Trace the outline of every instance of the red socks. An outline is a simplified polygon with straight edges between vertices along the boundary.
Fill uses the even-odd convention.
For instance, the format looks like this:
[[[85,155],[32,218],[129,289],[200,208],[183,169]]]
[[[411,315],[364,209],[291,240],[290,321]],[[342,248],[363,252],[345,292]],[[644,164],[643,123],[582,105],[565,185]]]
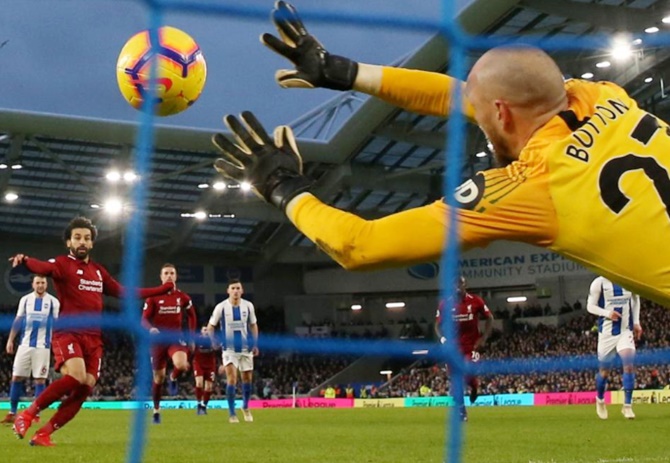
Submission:
[[[38,433],[43,433],[50,434],[64,426],[66,424],[78,413],[87,397],[92,393],[92,387],[85,385],[79,384],[63,402],[62,402],[57,411],[47,424],[38,431]]]
[[[195,391],[196,399],[197,402],[200,402],[203,396],[203,388],[201,387],[195,387]]]
[[[160,408],[160,400],[162,396],[162,389],[163,385],[162,383],[160,384],[152,383],[152,396],[154,405],[154,409],[157,410]]]
[[[203,401],[204,405],[207,405],[211,395],[211,391],[205,390],[203,392]]]
[[[51,404],[66,395],[71,395],[81,384],[73,376],[66,375],[61,378],[51,383],[35,400],[27,410],[30,414],[35,415],[41,410],[48,408]]]

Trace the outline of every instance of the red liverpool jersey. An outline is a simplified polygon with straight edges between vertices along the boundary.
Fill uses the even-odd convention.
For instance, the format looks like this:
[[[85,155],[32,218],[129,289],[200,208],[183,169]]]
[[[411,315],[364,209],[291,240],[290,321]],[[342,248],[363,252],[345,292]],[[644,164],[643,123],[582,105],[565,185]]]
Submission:
[[[475,295],[465,293],[462,299],[456,304],[449,304],[454,322],[456,322],[456,328],[459,339],[459,345],[463,348],[472,349],[479,338],[480,334],[478,325],[479,321],[491,317],[491,314],[483,299]],[[444,302],[440,301],[435,319],[438,326],[441,324],[444,310]],[[450,298],[449,302],[453,302]]]
[[[103,309],[103,294],[117,298],[122,296],[124,289],[109,273],[103,266],[91,260],[86,262],[71,255],[62,255],[44,262],[33,258],[28,258],[23,262],[31,272],[51,277],[53,281],[61,307],[59,316],[60,320],[74,316],[89,316],[100,317]],[[173,287],[172,282],[159,287],[140,289],[138,291],[140,297],[146,297],[164,293]],[[100,330],[96,321],[95,326],[84,328],[73,328],[59,329],[58,325],[54,327],[54,332],[78,332],[88,334],[99,334]]]
[[[161,296],[147,298],[144,305],[142,319],[143,317],[143,324],[147,327],[153,327],[163,330],[168,330],[181,331],[183,326],[184,314],[186,314],[188,321],[188,328],[191,333],[195,331],[197,322],[196,313],[190,297],[185,293],[179,290],[175,290]]]

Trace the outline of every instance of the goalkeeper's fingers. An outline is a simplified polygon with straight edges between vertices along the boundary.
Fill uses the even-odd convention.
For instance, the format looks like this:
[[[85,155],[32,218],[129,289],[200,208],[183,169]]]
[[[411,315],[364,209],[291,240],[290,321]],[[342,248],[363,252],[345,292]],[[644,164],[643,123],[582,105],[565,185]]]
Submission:
[[[239,147],[228,140],[225,135],[218,133],[212,137],[213,143],[221,152],[224,157],[223,161],[241,171],[245,169],[245,167],[251,164],[251,161],[248,154],[243,151]],[[233,174],[227,170],[222,168],[222,170],[230,176],[235,178]],[[219,170],[216,162],[215,167]]]
[[[275,2],[275,8],[272,13],[272,19],[279,33],[285,41],[293,45],[297,44],[300,39],[308,34],[302,22],[299,17],[296,9],[291,4],[281,1]]]
[[[302,159],[298,149],[294,134],[290,126],[283,125],[275,128],[273,135],[274,135],[274,143],[278,148],[282,149],[286,152],[290,152],[297,164],[298,169],[298,173],[302,174]]]
[[[260,36],[260,41],[267,47],[276,53],[292,61],[295,56],[295,48],[289,45],[283,41],[273,35],[268,33],[265,33]]]
[[[293,70],[278,70],[275,74],[275,79],[280,86],[284,88],[315,88],[315,85],[306,78],[305,78],[303,73]]]
[[[243,180],[244,168],[236,164],[231,162],[227,159],[223,158],[218,158],[214,163],[214,168],[226,178],[230,178],[234,180],[239,181]]]

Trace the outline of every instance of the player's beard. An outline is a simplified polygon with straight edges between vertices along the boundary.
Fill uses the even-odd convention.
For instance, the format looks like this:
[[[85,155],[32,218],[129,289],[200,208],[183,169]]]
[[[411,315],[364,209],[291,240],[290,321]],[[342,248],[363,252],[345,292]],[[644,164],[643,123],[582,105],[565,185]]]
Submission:
[[[71,254],[75,257],[80,260],[85,260],[88,256],[91,250],[83,246],[78,247],[80,248],[71,247],[70,250]]]
[[[488,143],[492,150],[494,158],[498,167],[505,167],[516,159],[512,156],[512,151],[507,141],[494,130],[490,130],[485,132]]]

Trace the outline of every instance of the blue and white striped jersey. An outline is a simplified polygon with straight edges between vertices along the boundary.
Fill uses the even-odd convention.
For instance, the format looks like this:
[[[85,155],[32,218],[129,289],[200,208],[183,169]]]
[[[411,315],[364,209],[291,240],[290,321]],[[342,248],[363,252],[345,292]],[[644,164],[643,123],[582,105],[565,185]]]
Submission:
[[[227,299],[216,305],[209,321],[209,325],[217,326],[220,322],[222,350],[229,352],[249,352],[254,346],[250,345],[249,332],[249,326],[257,323],[254,306],[250,301],[241,298],[239,305],[235,306],[231,304],[230,299]]]
[[[60,307],[60,302],[53,296],[45,291],[42,297],[38,297],[36,291],[29,294],[24,296],[20,300],[17,312],[17,318],[22,317],[22,331],[21,340],[19,345],[29,347],[50,348],[54,320],[58,318]]]
[[[640,301],[639,296],[633,293],[601,276],[596,278],[591,285],[587,305],[587,309],[589,312],[599,316],[598,321],[599,334],[618,336],[624,329],[633,330],[633,326],[640,323]],[[613,310],[617,312],[622,316],[617,321],[612,320],[608,317]]]

